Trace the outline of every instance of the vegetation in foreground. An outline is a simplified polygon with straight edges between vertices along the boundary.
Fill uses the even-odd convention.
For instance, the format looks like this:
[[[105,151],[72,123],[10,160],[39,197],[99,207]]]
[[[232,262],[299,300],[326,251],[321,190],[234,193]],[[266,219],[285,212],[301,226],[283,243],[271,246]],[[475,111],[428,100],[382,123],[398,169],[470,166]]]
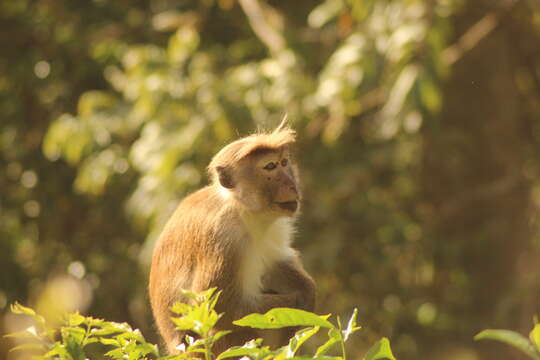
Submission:
[[[34,359],[84,360],[93,358],[126,359],[134,360],[143,359],[177,360],[199,358],[220,360],[235,357],[244,357],[255,360],[313,359],[322,360],[347,360],[345,344],[351,335],[360,329],[356,322],[357,314],[356,308],[345,327],[338,316],[337,325],[328,321],[329,315],[323,316],[301,310],[286,308],[275,308],[264,314],[251,314],[234,322],[239,326],[247,326],[260,329],[273,329],[292,326],[302,327],[289,341],[288,345],[277,349],[271,349],[263,344],[262,339],[254,339],[241,346],[231,348],[220,354],[214,354],[212,350],[213,344],[222,337],[228,335],[228,331],[212,331],[221,316],[214,309],[220,294],[211,289],[199,294],[184,292],[185,296],[192,300],[193,305],[177,302],[171,309],[177,316],[172,318],[178,330],[191,332],[197,334],[197,338],[186,336],[185,343],[179,346],[180,353],[175,355],[164,355],[160,353],[158,346],[147,342],[141,332],[126,323],[118,323],[83,316],[77,313],[65,315],[62,325],[57,328],[51,327],[43,317],[30,308],[18,304],[12,305],[12,312],[29,315],[34,319],[34,324],[25,330],[8,336],[21,339],[23,343],[11,350],[30,351],[35,353]],[[382,337],[365,355],[364,360],[395,360],[388,339]],[[322,329],[327,330],[327,339],[317,347],[313,354],[305,354],[300,351],[303,344]],[[338,355],[331,355],[336,351]]]
[[[328,321],[329,315],[319,315],[301,310],[286,308],[275,308],[264,314],[251,314],[234,322],[237,326],[246,326],[259,329],[273,329],[293,326],[302,328],[291,338],[286,346],[276,349],[271,349],[263,343],[262,339],[254,339],[241,346],[232,347],[220,354],[213,354],[213,344],[231,331],[213,331],[215,325],[222,315],[214,310],[220,294],[214,288],[199,294],[185,291],[183,295],[192,300],[193,305],[177,302],[171,309],[177,316],[172,318],[177,330],[198,334],[197,338],[186,335],[184,344],[179,346],[180,353],[173,355],[161,354],[157,345],[147,342],[141,332],[126,323],[119,323],[83,316],[77,313],[65,314],[62,325],[53,328],[44,318],[32,309],[16,303],[11,308],[14,313],[32,316],[33,325],[20,332],[7,335],[7,337],[17,338],[22,344],[15,347],[10,351],[29,351],[35,354],[32,359],[39,360],[57,359],[62,360],[84,360],[92,358],[99,358],[141,360],[145,359],[168,360],[197,359],[218,360],[230,358],[239,358],[257,360],[283,360],[287,359],[304,360],[347,360],[345,344],[351,335],[361,329],[357,324],[357,310],[355,309],[345,327],[337,316],[337,325]],[[517,332],[501,329],[486,329],[475,336],[475,340],[496,340],[510,345],[528,355],[531,359],[540,360],[540,324],[536,318],[528,339]],[[382,338],[369,349],[362,360],[397,360],[393,355],[388,338]],[[322,329],[327,330],[327,338],[311,355],[300,351],[303,344]]]
[[[510,345],[528,355],[531,359],[540,360],[540,325],[536,317],[534,320],[534,326],[529,335],[529,339],[518,333],[513,331],[501,329],[486,329],[475,336],[475,340],[482,340],[487,339],[499,341]]]

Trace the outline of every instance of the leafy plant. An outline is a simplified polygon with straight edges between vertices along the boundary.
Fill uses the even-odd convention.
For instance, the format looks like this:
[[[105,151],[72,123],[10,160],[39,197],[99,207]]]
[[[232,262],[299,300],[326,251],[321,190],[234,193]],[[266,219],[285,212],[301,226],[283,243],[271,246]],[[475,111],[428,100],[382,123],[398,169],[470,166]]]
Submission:
[[[357,324],[357,310],[355,310],[344,328],[338,316],[336,325],[327,320],[331,315],[318,315],[302,310],[286,308],[275,308],[264,314],[251,314],[234,322],[237,326],[246,326],[259,329],[273,329],[293,326],[302,328],[290,339],[288,344],[278,349],[271,349],[263,344],[262,339],[254,339],[241,346],[232,347],[216,356],[212,351],[213,344],[222,337],[227,335],[230,331],[212,331],[222,315],[214,310],[220,294],[214,288],[201,293],[183,292],[184,297],[191,300],[191,304],[179,303],[174,304],[171,309],[177,315],[172,318],[177,330],[196,334],[197,338],[186,334],[184,343],[178,346],[179,354],[165,356],[160,354],[157,346],[147,342],[138,329],[132,329],[127,323],[117,323],[83,316],[77,313],[65,315],[63,324],[57,329],[53,329],[46,323],[45,319],[30,308],[15,303],[11,308],[14,313],[28,315],[33,318],[34,324],[25,330],[7,336],[21,339],[27,343],[16,347],[11,350],[32,350],[39,354],[33,358],[37,360],[55,359],[62,360],[82,360],[94,357],[115,359],[144,360],[148,359],[171,360],[191,359],[203,356],[205,360],[220,360],[235,357],[245,357],[255,360],[311,359],[316,360],[347,360],[345,344],[352,334],[361,329]],[[388,339],[383,338],[368,351],[363,360],[395,360]],[[318,347],[313,355],[299,355],[299,350],[306,341],[318,332],[322,327],[328,330],[328,340]],[[328,355],[331,349],[340,346],[340,356]],[[98,348],[91,348],[90,344],[100,344]]]
[[[158,350],[156,346],[147,342],[138,329],[133,329],[126,323],[117,323],[83,316],[77,313],[65,315],[63,324],[58,329],[54,329],[48,325],[43,317],[30,308],[15,303],[11,307],[12,313],[30,315],[34,319],[34,324],[25,330],[17,333],[7,335],[7,337],[14,337],[25,340],[26,344],[15,347],[11,351],[27,349],[33,350],[41,354],[33,358],[40,360],[43,359],[84,360],[88,358],[86,353],[90,344],[100,344],[104,346],[103,355],[111,359],[148,359],[158,356]]]
[[[499,341],[510,345],[526,354],[531,358],[535,360],[540,360],[540,324],[538,323],[538,319],[535,318],[535,324],[529,335],[529,339],[519,333],[513,331],[501,329],[485,329],[474,337],[475,340],[482,340],[486,339]]]

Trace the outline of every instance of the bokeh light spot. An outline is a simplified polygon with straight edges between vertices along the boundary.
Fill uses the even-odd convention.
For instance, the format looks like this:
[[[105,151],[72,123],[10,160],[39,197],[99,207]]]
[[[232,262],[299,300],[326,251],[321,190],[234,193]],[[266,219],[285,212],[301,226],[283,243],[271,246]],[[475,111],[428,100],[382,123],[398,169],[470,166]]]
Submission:
[[[34,72],[37,77],[41,79],[45,79],[50,73],[51,68],[49,63],[46,61],[41,61],[37,62],[34,67]]]

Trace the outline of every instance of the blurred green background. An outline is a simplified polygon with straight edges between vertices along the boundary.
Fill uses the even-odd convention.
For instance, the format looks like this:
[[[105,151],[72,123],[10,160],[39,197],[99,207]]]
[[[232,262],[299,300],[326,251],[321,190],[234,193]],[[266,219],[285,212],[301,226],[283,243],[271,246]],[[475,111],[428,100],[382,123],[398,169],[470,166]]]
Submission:
[[[388,336],[399,359],[522,359],[516,351],[494,343],[473,343],[472,336],[483,328],[498,327],[528,332],[533,315],[540,314],[540,10],[539,0],[329,0],[325,1],[201,0],[118,0],[112,1],[0,0],[0,335],[24,327],[24,320],[9,313],[9,304],[18,301],[35,307],[52,319],[65,309],[132,324],[157,343],[146,292],[149,256],[154,242],[169,215],[184,196],[206,183],[205,166],[219,147],[258,128],[274,128],[286,111],[300,137],[295,153],[300,163],[305,199],[296,244],[319,287],[318,312],[348,315],[357,305],[362,329],[351,350],[356,359],[379,336]],[[14,344],[0,338],[0,359],[24,359],[24,355],[6,352]]]

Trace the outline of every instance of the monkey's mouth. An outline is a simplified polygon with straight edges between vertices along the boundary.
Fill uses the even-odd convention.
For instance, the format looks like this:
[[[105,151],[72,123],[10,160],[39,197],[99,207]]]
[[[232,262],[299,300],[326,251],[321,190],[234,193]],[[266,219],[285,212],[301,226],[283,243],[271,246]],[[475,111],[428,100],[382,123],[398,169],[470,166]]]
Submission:
[[[293,201],[281,202],[277,203],[279,207],[283,209],[289,211],[294,212],[296,211],[298,206],[298,202],[295,200]]]

